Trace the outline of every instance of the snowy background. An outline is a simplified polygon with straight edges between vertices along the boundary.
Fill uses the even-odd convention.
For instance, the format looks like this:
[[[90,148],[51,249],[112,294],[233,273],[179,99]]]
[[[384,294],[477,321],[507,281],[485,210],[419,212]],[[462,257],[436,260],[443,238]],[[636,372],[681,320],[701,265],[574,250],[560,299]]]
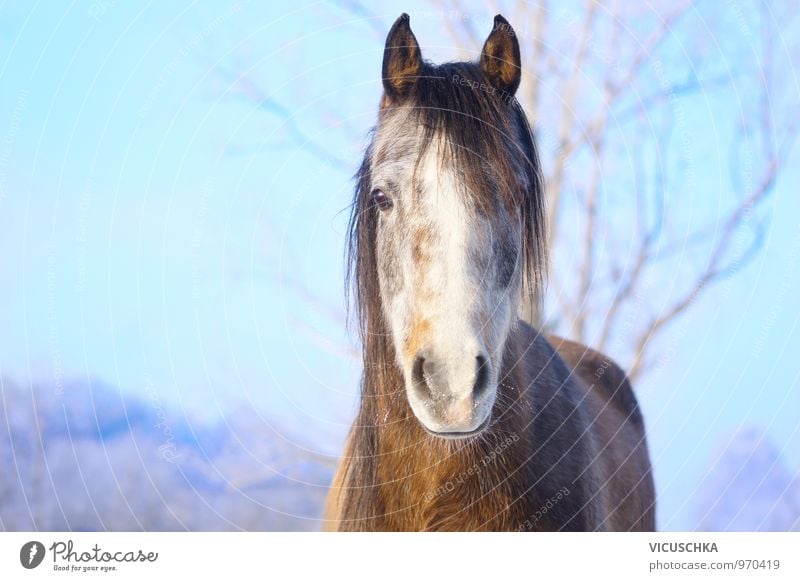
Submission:
[[[343,239],[354,173],[381,94],[379,74],[385,31],[400,12],[408,11],[424,48],[428,42],[437,59],[457,56],[453,45],[431,42],[441,24],[426,3],[384,3],[373,15],[357,2],[129,3],[101,0],[60,7],[15,1],[0,8],[0,530],[317,530],[326,489],[355,409],[359,374],[358,347],[347,327],[343,299]],[[659,527],[670,530],[800,530],[800,332],[798,321],[800,244],[797,151],[787,155],[763,216],[764,240],[757,257],[721,285],[707,291],[659,341],[660,363],[636,385],[648,426],[659,501]],[[718,177],[736,169],[709,153],[728,146],[706,123],[732,102],[725,92],[687,103],[699,175],[698,193],[720,190]],[[796,48],[796,27],[788,22],[778,39]],[[728,37],[717,30],[707,44],[735,42],[735,28]],[[741,5],[711,3],[710,12],[732,10]]]

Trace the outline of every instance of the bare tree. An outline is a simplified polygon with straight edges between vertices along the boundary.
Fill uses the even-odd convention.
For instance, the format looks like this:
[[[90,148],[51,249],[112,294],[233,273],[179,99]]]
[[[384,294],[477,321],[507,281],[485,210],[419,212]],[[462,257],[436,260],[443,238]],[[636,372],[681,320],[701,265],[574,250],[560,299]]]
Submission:
[[[551,270],[543,313],[526,313],[531,322],[598,348],[620,359],[635,379],[658,364],[653,343],[712,287],[742,268],[758,254],[767,220],[766,203],[797,133],[797,80],[791,66],[796,47],[787,45],[781,32],[796,24],[792,5],[764,5],[759,0],[721,5],[692,0],[647,3],[587,0],[573,4],[545,0],[473,3],[438,0],[425,17],[435,18],[460,58],[475,59],[495,13],[505,13],[520,37],[524,62],[523,83],[517,95],[535,126],[546,179]],[[304,133],[295,123],[286,104],[272,100],[246,67],[218,69],[238,94],[287,124],[287,138],[332,166],[342,167],[344,160]],[[335,10],[353,17],[353,32],[379,38],[397,15],[379,13],[355,0],[337,2]],[[710,121],[718,134],[710,141],[714,152],[696,142],[696,124]],[[729,106],[722,111],[712,110],[723,101]],[[337,117],[334,111],[325,110],[328,119]]]

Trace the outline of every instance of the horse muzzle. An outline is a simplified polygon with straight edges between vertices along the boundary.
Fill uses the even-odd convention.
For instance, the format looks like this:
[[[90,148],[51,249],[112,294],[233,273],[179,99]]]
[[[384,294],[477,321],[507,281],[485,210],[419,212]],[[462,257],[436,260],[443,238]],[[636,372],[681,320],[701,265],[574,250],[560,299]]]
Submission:
[[[412,367],[408,395],[412,410],[428,433],[442,438],[457,439],[476,436],[488,426],[495,397],[496,387],[489,358],[483,352],[475,355],[468,364],[455,364],[429,351],[420,351],[415,358]]]

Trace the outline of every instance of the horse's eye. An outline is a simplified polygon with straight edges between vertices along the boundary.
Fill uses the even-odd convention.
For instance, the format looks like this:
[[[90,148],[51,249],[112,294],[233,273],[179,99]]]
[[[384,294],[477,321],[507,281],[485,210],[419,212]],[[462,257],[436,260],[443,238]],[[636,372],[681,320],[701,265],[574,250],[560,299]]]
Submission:
[[[393,204],[391,200],[381,189],[376,189],[371,192],[372,198],[374,202],[381,211],[385,211],[391,209]]]

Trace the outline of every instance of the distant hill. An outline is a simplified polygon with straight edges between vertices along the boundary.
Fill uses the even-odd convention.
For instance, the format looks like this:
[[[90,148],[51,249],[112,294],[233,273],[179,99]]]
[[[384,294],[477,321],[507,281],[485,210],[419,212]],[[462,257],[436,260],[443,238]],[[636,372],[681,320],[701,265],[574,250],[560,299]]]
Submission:
[[[178,410],[165,408],[158,399],[137,398],[98,383],[71,382],[58,392],[47,386],[18,387],[3,381],[0,386],[0,530],[316,530],[335,460],[304,450],[297,437],[246,406],[215,422],[191,420]]]
[[[698,489],[695,500],[695,512],[697,516],[697,531],[800,531],[800,476],[789,469],[780,456],[779,449],[762,430],[756,427],[747,427],[737,431],[719,447],[709,470]]]

